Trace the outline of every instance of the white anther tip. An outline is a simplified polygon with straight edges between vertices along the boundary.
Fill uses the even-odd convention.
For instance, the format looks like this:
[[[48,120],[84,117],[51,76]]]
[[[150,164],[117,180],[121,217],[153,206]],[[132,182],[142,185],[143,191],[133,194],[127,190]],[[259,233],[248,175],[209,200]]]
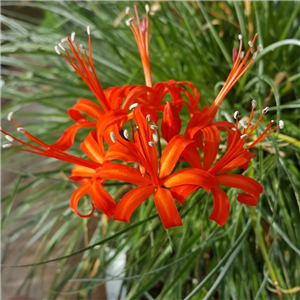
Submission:
[[[155,143],[151,141],[149,141],[148,144],[150,147],[154,147],[155,145]]]
[[[130,7],[126,7],[126,14],[129,14],[130,10]]]
[[[238,119],[237,118],[239,114],[238,110],[237,112],[236,110],[234,114],[234,119]]]
[[[14,140],[11,136],[7,135],[5,135],[5,137],[8,141],[13,142]]]
[[[129,138],[128,130],[126,128],[124,131],[124,136],[126,139],[130,139]]]
[[[150,10],[150,8],[148,4],[146,4],[145,7],[146,12],[148,13]]]
[[[58,46],[56,46],[54,47],[57,54],[60,55],[61,55],[61,53]]]
[[[12,147],[12,144],[4,144],[3,143],[2,148],[8,148]]]
[[[132,18],[128,18],[130,19],[126,20],[126,22],[125,22],[127,26],[130,26],[131,24]]]
[[[253,55],[253,59],[255,59],[257,57],[257,53],[256,51]]]
[[[90,26],[87,26],[87,34],[90,35],[91,34],[91,30]]]
[[[7,120],[10,121],[12,120],[13,116],[13,112],[10,112],[7,117]]]
[[[152,125],[149,127],[153,130],[157,130],[158,128],[158,126],[154,125]]]
[[[281,120],[279,122],[279,128],[282,129],[284,128],[284,122],[285,121]]]
[[[18,127],[17,130],[18,132],[22,132],[22,133],[26,132],[26,129],[22,127]]]
[[[254,100],[252,100],[251,103],[253,108],[255,108],[257,104],[258,103]]]
[[[65,50],[65,49],[60,42],[58,45],[64,52]]]
[[[239,40],[242,40],[242,34],[239,34],[238,36]]]
[[[251,47],[253,47],[253,45],[252,41],[248,41],[248,45]]]
[[[134,108],[138,107],[139,104],[137,103],[133,103],[135,104],[130,105],[129,110],[133,110]]]
[[[150,114],[148,114],[146,115],[146,119],[149,123],[151,121],[151,117]]]
[[[258,46],[259,51],[262,51],[263,49],[263,47],[260,43]]]
[[[84,50],[86,50],[86,47],[82,44],[80,44],[80,48]]]
[[[244,51],[241,51],[240,58],[241,59],[245,58],[244,57]]]
[[[245,139],[247,136],[247,134],[244,134],[240,136],[241,139]]]
[[[61,39],[61,43],[63,43],[67,42],[67,37]]]
[[[76,33],[74,32],[72,32],[71,37],[71,41],[74,42],[75,40]]]
[[[111,131],[110,136],[110,137],[113,143],[116,143],[116,137],[113,131],[112,133]]]
[[[269,108],[270,107],[267,107],[262,110],[262,114],[266,114],[268,112]]]

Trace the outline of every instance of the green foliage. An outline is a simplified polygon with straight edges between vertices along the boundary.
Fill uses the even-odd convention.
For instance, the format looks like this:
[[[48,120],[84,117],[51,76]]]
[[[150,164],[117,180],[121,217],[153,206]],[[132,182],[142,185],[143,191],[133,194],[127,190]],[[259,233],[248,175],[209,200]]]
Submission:
[[[2,236],[4,262],[11,248],[20,247],[19,241],[26,237],[26,242],[15,259],[14,265],[22,264],[22,259],[30,249],[33,253],[27,276],[19,287],[20,294],[29,293],[33,280],[45,275],[44,265],[56,263],[57,272],[51,274],[52,280],[45,299],[56,299],[59,295],[91,299],[98,286],[115,279],[122,279],[129,299],[299,299],[300,265],[300,170],[299,166],[300,62],[300,33],[299,20],[300,2],[270,1],[254,2],[206,2],[150,2],[158,9],[150,19],[150,54],[151,68],[154,82],[172,79],[190,81],[199,89],[202,106],[211,104],[229,72],[231,63],[231,49],[238,46],[237,35],[242,32],[245,43],[258,31],[258,40],[264,47],[252,66],[236,85],[224,101],[218,115],[219,120],[232,120],[231,113],[236,110],[248,114],[251,99],[257,99],[257,113],[264,105],[272,106],[264,121],[284,119],[286,126],[279,134],[275,134],[255,149],[257,156],[246,174],[259,180],[265,188],[257,207],[245,207],[236,201],[236,191],[230,191],[231,209],[229,220],[222,229],[208,219],[212,206],[212,197],[198,190],[181,206],[184,226],[165,231],[156,213],[152,199],[137,209],[130,225],[117,222],[108,222],[99,214],[88,220],[79,219],[69,208],[69,198],[75,186],[67,179],[71,165],[55,163],[53,159],[38,159],[29,154],[19,153],[13,149],[2,151],[2,168],[15,175],[11,183],[3,187]],[[96,99],[78,76],[54,50],[54,45],[74,30],[79,43],[87,44],[86,26],[91,25],[93,55],[98,76],[104,88],[129,84],[144,84],[141,63],[132,33],[125,24],[125,7],[133,2],[57,1],[12,2],[2,1],[2,78],[5,82],[1,95],[8,101],[2,106],[2,118],[11,110],[23,126],[49,144],[56,141],[65,128],[72,124],[66,112],[79,98]],[[105,273],[112,260],[121,251],[128,253],[126,271],[114,278]],[[119,199],[127,187],[112,183],[107,189]],[[77,146],[88,131],[81,130],[70,153],[81,155]],[[10,278],[12,269],[6,268],[3,275],[3,286]],[[114,257],[108,258],[107,253],[113,248],[117,251]],[[144,2],[140,2],[137,6],[142,14]],[[11,128],[3,118],[1,127]],[[36,14],[35,22],[26,11]]]

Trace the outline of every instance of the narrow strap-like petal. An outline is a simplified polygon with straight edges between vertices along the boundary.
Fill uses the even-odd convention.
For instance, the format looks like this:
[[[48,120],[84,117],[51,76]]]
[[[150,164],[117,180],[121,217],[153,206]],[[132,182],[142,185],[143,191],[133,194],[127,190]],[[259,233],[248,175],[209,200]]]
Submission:
[[[237,199],[238,201],[244,204],[253,206],[257,205],[257,201],[259,196],[263,191],[263,187],[256,181],[253,179],[243,175],[234,174],[230,174],[228,175],[222,175],[216,176],[217,180],[218,180],[218,184],[243,190],[247,194],[239,194],[238,198]]]
[[[139,187],[132,190],[125,194],[125,195],[119,202],[116,208],[114,213],[113,220],[125,221],[129,223],[130,223],[130,218],[135,209],[154,192],[155,188],[154,186],[148,186],[146,187]]]
[[[100,147],[99,143],[97,141],[96,133],[95,131],[91,131],[84,141],[80,146],[83,152],[92,160],[96,162],[98,162],[102,164],[104,162],[104,158],[105,154],[103,147]]]
[[[132,148],[130,143],[126,141],[121,141],[125,144],[129,146],[126,147],[122,144],[118,142],[110,146],[108,151],[105,157],[105,160],[108,161],[115,160],[113,159],[121,160],[128,163],[135,162],[140,164],[140,160],[139,160],[138,156]]]
[[[157,191],[154,194],[154,199],[156,207],[160,217],[163,224],[166,229],[177,226],[182,226],[182,221],[179,214],[171,193],[169,190],[164,188],[158,187]]]
[[[218,223],[221,227],[225,224],[229,216],[230,202],[227,195],[220,187],[216,186],[214,186],[211,190],[213,197],[214,202],[213,205],[213,210],[210,216],[209,215],[209,219],[213,220]]]
[[[112,214],[113,215],[114,212],[116,207],[116,204],[114,200],[111,196],[103,187],[100,181],[95,181],[91,186],[89,190],[89,193],[94,202],[94,205],[102,212],[107,216],[108,220]]]
[[[161,124],[161,132],[164,139],[168,142],[175,136],[179,134],[181,129],[181,120],[177,109],[175,105],[172,103],[167,102],[164,109],[163,116]]]
[[[71,176],[86,177],[93,177],[95,173],[95,169],[93,169],[80,165],[75,165],[72,170],[71,174],[73,175]]]
[[[163,183],[164,186],[169,187],[184,185],[186,184],[195,185],[202,187],[208,192],[217,182],[216,178],[212,175],[206,171],[194,168],[190,168],[188,169],[184,169],[176,172],[168,177]]]
[[[89,127],[96,127],[96,123],[94,122],[87,122],[76,123],[64,131],[61,137],[54,143],[51,146],[60,150],[64,151],[68,149],[73,145],[75,137],[76,134],[79,129]]]
[[[187,140],[183,137],[179,135],[173,137],[167,145],[165,149],[161,158],[160,171],[160,175],[159,173],[160,178],[164,178],[170,174],[173,170],[180,157],[187,146],[193,143],[193,141],[189,140]]]
[[[144,175],[145,176],[142,176],[139,170],[129,166],[117,163],[106,163],[99,171],[99,176],[104,179],[107,179],[121,181],[131,183],[138,185],[148,185],[152,183],[148,176]]]
[[[80,113],[82,112],[94,119],[97,120],[104,114],[104,111],[95,103],[89,100],[85,99],[79,99],[77,103],[71,108],[68,111],[70,118],[76,122],[86,121],[90,121],[85,117]]]
[[[200,186],[188,184],[190,185],[181,185],[172,187],[170,191],[174,199],[178,201],[181,205],[185,202],[186,198],[192,193],[198,189],[200,188],[198,187]]]
[[[203,165],[205,170],[208,170],[211,165],[215,159],[219,149],[220,141],[220,135],[218,130],[217,127],[213,126],[209,126],[202,129],[202,130],[204,137],[204,152]]]
[[[88,193],[91,185],[91,183],[89,182],[76,189],[72,195],[70,202],[70,206],[74,213],[76,213],[79,217],[86,218],[90,217],[93,215],[95,208],[94,204],[92,203],[91,202],[92,207],[92,211],[89,214],[85,215],[82,214],[78,212],[78,203],[81,197],[82,197]]]

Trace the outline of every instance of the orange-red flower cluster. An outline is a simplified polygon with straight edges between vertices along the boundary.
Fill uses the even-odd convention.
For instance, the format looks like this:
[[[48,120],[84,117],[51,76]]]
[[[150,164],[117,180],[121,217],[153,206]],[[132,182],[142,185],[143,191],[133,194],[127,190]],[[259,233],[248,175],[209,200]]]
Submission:
[[[72,195],[70,205],[72,210],[81,217],[90,217],[96,208],[105,214],[109,220],[112,215],[114,220],[130,222],[131,215],[140,204],[152,195],[161,220],[165,228],[183,225],[174,199],[182,205],[188,196],[199,188],[212,192],[214,202],[212,212],[209,218],[223,226],[228,219],[230,202],[226,192],[219,186],[225,186],[240,189],[243,193],[238,194],[237,201],[250,206],[256,205],[263,188],[257,181],[246,176],[231,173],[234,169],[239,168],[246,170],[254,154],[250,149],[278,128],[283,128],[283,121],[272,130],[273,120],[259,137],[247,142],[268,108],[263,110],[258,120],[253,124],[253,120],[256,102],[252,99],[252,111],[247,123],[238,120],[239,112],[234,113],[235,124],[225,121],[213,122],[219,105],[233,86],[248,68],[261,48],[251,54],[256,35],[249,43],[249,49],[245,54],[242,50],[242,36],[239,35],[240,45],[238,50],[233,50],[233,66],[223,87],[210,107],[199,108],[199,95],[195,87],[189,82],[173,80],[152,84],[148,46],[148,17],[149,7],[146,5],[146,15],[141,21],[135,7],[135,18],[127,8],[130,18],[126,22],[133,32],[141,57],[145,78],[145,85],[129,85],[121,87],[113,87],[103,90],[96,73],[92,57],[91,42],[91,29],[87,26],[88,42],[88,49],[82,45],[78,46],[74,33],[63,39],[55,48],[56,52],[65,59],[85,82],[94,94],[99,103],[80,98],[77,103],[67,111],[75,124],[65,130],[60,139],[50,146],[32,135],[15,121],[11,112],[7,119],[14,122],[18,131],[27,136],[33,143],[24,142],[1,129],[10,143],[2,145],[5,148],[12,147],[19,150],[57,159],[75,164],[70,179],[81,184]],[[119,181],[135,185],[117,204],[105,188],[106,180]],[[66,152],[73,144],[77,131],[86,127],[93,128],[80,146],[87,158],[76,157]],[[88,193],[92,200],[92,210],[87,216],[78,211],[78,201]],[[182,136],[182,127],[181,112],[184,105],[188,108],[190,119]],[[219,152],[221,130],[227,130],[226,152]],[[15,146],[15,142],[27,146],[22,148]],[[167,95],[171,98],[171,102],[165,101]]]

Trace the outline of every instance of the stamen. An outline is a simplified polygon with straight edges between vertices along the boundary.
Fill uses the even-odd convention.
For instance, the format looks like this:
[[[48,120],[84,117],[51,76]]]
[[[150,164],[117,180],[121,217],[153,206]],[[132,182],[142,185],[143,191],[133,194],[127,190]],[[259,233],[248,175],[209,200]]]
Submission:
[[[259,51],[262,51],[263,49],[262,45],[260,43],[258,46]]]
[[[234,114],[234,119],[238,119],[237,118],[239,114],[238,110],[237,112],[236,110]]]
[[[19,132],[25,133],[26,131],[26,129],[22,127],[18,127],[17,130]]]
[[[139,104],[137,103],[133,103],[135,104],[130,105],[129,110],[133,110],[135,108],[139,106]]]
[[[61,53],[58,47],[59,46],[56,46],[54,47],[57,54],[60,55],[61,55]]]
[[[270,107],[267,107],[262,110],[262,114],[266,114],[268,112],[269,108]]]
[[[60,42],[58,45],[64,52],[65,50],[65,49]]]
[[[133,18],[129,18],[129,19],[125,21],[127,22],[125,22],[127,26],[130,26],[131,24],[131,20],[132,22]]]
[[[125,10],[126,14],[128,14],[130,13],[130,7],[126,7],[126,12]]]
[[[152,125],[149,127],[153,130],[157,130],[158,128],[158,126],[154,125]]]
[[[154,147],[155,145],[155,143],[151,141],[149,141],[148,144],[150,147]]]
[[[8,141],[13,142],[14,140],[11,136],[7,135],[5,135],[5,137]]]
[[[139,126],[136,126],[136,129],[139,129]]]
[[[147,5],[146,3],[145,8],[147,14],[150,10],[150,8],[148,4]]]
[[[254,100],[252,100],[251,103],[253,108],[255,108],[257,104],[258,103]]]
[[[250,47],[253,47],[253,45],[252,41],[249,41],[248,43]]]
[[[3,143],[2,148],[8,148],[12,147],[12,144],[4,144]]]
[[[12,120],[13,116],[13,112],[10,112],[7,117],[7,120],[10,121]]]
[[[113,131],[112,133],[111,131],[110,136],[110,137],[113,143],[116,143],[116,137]]]
[[[61,43],[63,43],[67,42],[67,39],[69,38],[66,37],[61,39]]]
[[[240,58],[241,59],[245,58],[244,57],[244,51],[241,51]]]
[[[255,52],[252,57],[253,57],[254,60],[257,56],[257,52]]]
[[[90,26],[87,26],[87,34],[90,35],[91,35],[91,31]]]
[[[148,114],[146,115],[146,119],[149,123],[151,121],[151,117],[150,114]]]
[[[80,48],[84,50],[86,50],[86,47],[82,44],[80,44]]]
[[[279,128],[282,129],[284,128],[284,122],[285,121],[281,120],[279,122]]]
[[[247,136],[247,134],[244,134],[240,136],[241,139],[245,139]]]
[[[124,136],[128,141],[129,137],[128,131],[126,128],[124,131]]]
[[[239,34],[238,36],[239,40],[242,40],[242,34]]]
[[[71,41],[74,42],[75,40],[76,33],[74,32],[72,32],[71,37]]]

